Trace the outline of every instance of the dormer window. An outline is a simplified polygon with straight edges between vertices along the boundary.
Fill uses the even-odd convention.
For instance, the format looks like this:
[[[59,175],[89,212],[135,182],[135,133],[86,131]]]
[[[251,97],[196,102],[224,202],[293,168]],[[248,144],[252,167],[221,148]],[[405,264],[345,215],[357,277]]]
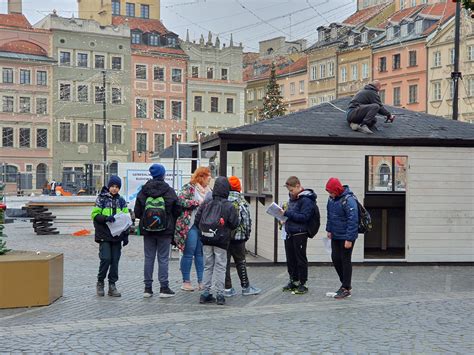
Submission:
[[[416,34],[421,34],[423,31],[423,20],[417,20],[415,24],[415,30]]]
[[[177,41],[175,37],[168,37],[167,40],[167,45],[170,46],[175,47],[177,45]]]
[[[408,36],[408,24],[406,23],[401,26],[401,36],[404,37]]]
[[[361,39],[362,43],[367,43],[368,41],[368,32],[364,32],[363,34],[362,32]]]
[[[148,44],[152,46],[158,46],[159,44],[159,36],[156,34],[149,34],[148,40]]]
[[[318,31],[318,41],[321,42],[325,41],[325,33],[324,29],[322,29]]]
[[[348,44],[349,46],[353,46],[354,44],[354,36],[352,35],[350,36],[349,36],[348,40]]]
[[[336,39],[337,37],[337,28],[335,27],[331,29],[331,39]]]
[[[387,30],[387,40],[392,40],[394,37],[394,29],[393,27],[389,27]]]
[[[400,27],[398,26],[394,26],[394,37],[399,37],[400,35]]]
[[[141,33],[139,32],[132,32],[131,37],[131,43],[134,44],[141,44]]]

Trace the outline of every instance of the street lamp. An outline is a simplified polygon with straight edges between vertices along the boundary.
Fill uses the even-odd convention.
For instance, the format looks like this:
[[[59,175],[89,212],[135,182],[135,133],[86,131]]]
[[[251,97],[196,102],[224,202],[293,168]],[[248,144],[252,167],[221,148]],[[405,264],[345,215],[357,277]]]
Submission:
[[[103,99],[102,103],[103,113],[103,157],[104,163],[103,161],[104,167],[104,186],[108,185],[107,184],[107,144],[106,139],[107,135],[106,124],[106,71],[104,70],[102,71],[103,79]]]

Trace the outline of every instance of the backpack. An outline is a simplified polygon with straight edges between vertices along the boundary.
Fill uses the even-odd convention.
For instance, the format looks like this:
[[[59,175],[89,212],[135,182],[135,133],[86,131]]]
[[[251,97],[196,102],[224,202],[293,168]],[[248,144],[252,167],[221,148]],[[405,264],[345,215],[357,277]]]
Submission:
[[[320,226],[320,216],[319,209],[317,205],[317,203],[315,203],[315,210],[313,215],[309,221],[308,224],[308,228],[307,233],[308,231],[309,238],[314,238],[314,236],[318,233]]]
[[[219,242],[219,240],[223,234],[218,232],[222,231],[225,225],[225,221],[223,217],[223,210],[221,201],[213,200],[204,205],[203,208],[199,225],[199,230],[200,228],[202,238],[214,242]]]
[[[357,204],[358,210],[358,233],[363,234],[372,230],[372,223],[370,214],[361,203],[360,203],[355,195],[353,195],[354,198]],[[348,196],[346,195],[342,203],[346,205]]]
[[[234,240],[237,233],[238,232],[245,237],[243,238],[245,239],[238,239],[241,240],[248,240],[249,237],[251,232],[251,226],[248,224],[244,223],[244,221],[250,221],[250,211],[245,206],[240,204],[238,200],[233,200],[232,203],[235,209],[239,216],[239,226],[231,232],[231,239]]]
[[[142,228],[149,232],[158,232],[163,231],[167,229],[167,216],[165,206],[165,199],[161,196],[156,198],[152,197],[147,197],[145,205],[144,212],[142,219]]]

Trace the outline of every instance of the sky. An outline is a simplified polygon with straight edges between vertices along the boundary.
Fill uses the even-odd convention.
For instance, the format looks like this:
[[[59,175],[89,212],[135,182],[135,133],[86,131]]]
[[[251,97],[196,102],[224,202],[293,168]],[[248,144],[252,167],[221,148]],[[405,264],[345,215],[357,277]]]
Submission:
[[[241,41],[245,51],[257,52],[259,41],[281,36],[285,36],[287,40],[306,39],[309,46],[316,41],[317,35],[316,28],[321,25],[326,25],[332,22],[340,22],[354,12],[356,8],[356,0],[161,0],[161,18],[164,24],[169,30],[179,34],[181,38],[185,38],[188,28],[191,40],[198,40],[202,32],[207,41],[207,35],[210,30],[214,36],[219,35],[221,43],[228,43],[232,32],[235,45]],[[23,12],[32,24],[38,21],[55,8],[59,15],[65,17],[78,16],[77,9],[77,0],[23,0]],[[7,13],[7,0],[0,0],[0,13]]]

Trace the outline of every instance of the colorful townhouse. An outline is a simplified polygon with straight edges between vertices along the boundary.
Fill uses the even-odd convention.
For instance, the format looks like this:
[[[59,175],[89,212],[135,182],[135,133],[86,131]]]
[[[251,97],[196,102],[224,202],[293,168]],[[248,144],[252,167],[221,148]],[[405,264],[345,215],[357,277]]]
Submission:
[[[286,107],[286,113],[290,113],[299,111],[308,107],[307,93],[308,89],[307,70],[307,57],[301,57],[300,59],[284,68],[279,70],[276,72],[277,82],[280,88],[280,92]]]
[[[50,96],[50,90],[52,83],[52,67],[55,62],[52,58],[51,39],[51,31],[33,28],[22,12],[21,2],[8,1],[8,14],[0,14],[0,70],[1,74],[0,87],[1,106],[0,117],[1,146],[0,151],[0,180],[6,183],[6,192],[11,193],[18,190],[29,192],[42,189],[47,181],[51,179],[53,166],[52,153],[53,142],[52,125],[52,118],[53,108]]]

